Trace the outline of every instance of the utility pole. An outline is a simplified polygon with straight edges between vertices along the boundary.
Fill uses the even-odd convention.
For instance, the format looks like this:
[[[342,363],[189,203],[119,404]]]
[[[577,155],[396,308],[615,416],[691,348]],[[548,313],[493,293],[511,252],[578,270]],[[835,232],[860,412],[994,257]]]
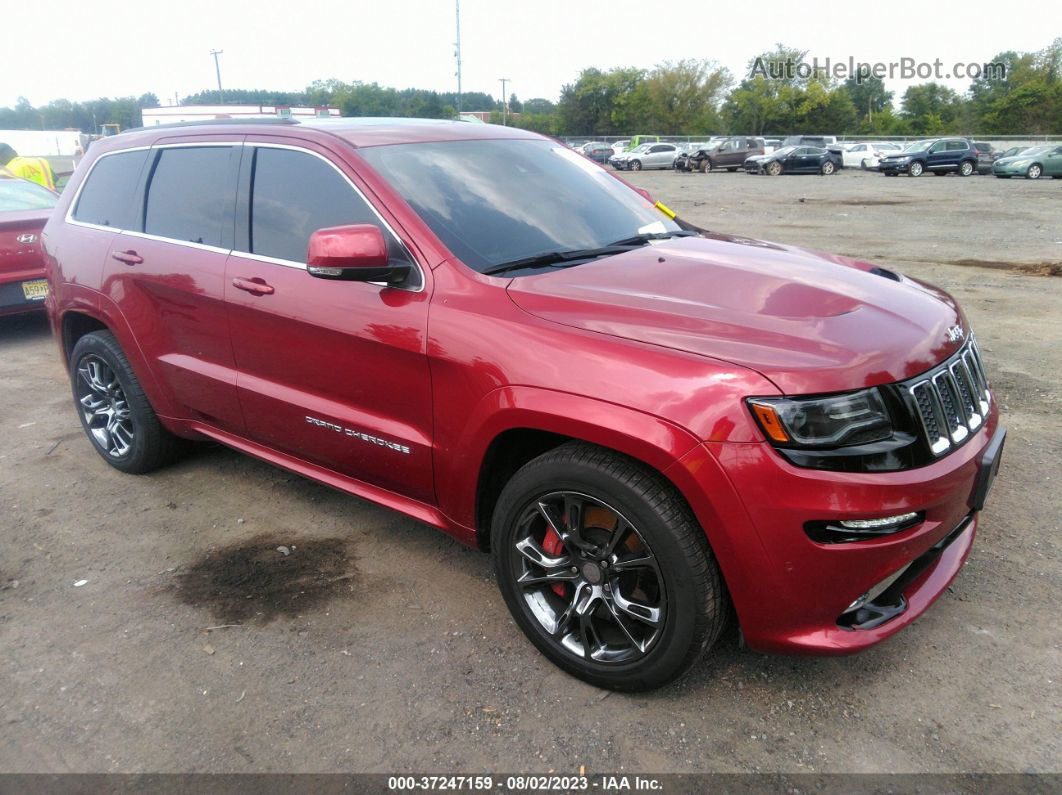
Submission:
[[[219,104],[223,104],[224,100],[218,57],[219,55],[223,54],[223,50],[211,50],[210,52],[214,59],[218,86],[219,98]]]
[[[458,119],[462,111],[462,69],[461,46],[460,15],[460,0],[455,0],[456,20],[456,33],[455,52],[456,66],[457,88],[457,97],[456,102]]]
[[[502,85],[503,118],[503,125],[507,126],[508,118],[508,109],[509,105],[508,100],[508,96],[506,92],[506,84],[512,80],[506,78],[502,78],[498,80]]]

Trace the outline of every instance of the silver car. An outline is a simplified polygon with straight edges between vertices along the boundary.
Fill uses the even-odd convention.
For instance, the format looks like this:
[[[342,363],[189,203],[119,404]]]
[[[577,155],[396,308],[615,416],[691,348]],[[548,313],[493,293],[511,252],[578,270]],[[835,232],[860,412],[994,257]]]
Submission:
[[[644,169],[671,169],[675,157],[679,151],[679,147],[672,143],[647,143],[639,146],[629,152],[625,152],[610,159],[610,163],[619,170],[627,170],[636,171]]]

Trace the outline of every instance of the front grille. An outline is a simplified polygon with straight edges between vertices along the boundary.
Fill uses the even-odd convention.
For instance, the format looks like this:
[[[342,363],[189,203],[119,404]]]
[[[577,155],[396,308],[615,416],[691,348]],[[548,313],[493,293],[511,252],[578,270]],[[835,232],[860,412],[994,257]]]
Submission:
[[[953,356],[928,372],[903,384],[914,401],[921,427],[933,455],[938,457],[960,445],[980,427],[987,417],[991,401],[989,385],[975,340],[972,338]]]

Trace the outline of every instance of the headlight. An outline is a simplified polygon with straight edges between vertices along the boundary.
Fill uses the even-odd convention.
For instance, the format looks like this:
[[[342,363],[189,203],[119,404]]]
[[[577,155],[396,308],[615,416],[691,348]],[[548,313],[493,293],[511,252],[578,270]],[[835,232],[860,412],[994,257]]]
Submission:
[[[830,448],[869,443],[886,439],[892,435],[892,424],[886,407],[877,389],[868,389],[855,392],[816,398],[750,398],[748,402],[753,413],[767,437],[776,445],[785,447]]]

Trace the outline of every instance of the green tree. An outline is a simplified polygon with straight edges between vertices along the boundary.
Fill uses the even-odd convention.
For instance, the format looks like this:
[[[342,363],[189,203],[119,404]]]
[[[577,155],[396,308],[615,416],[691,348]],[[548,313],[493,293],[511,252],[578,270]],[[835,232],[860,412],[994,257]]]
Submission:
[[[652,131],[667,134],[698,134],[719,132],[722,127],[718,109],[725,92],[733,82],[729,71],[710,61],[689,59],[676,62],[665,62],[656,66],[646,77],[635,96],[639,103],[644,102],[644,107],[640,109],[644,122]]]
[[[849,77],[844,83],[844,87],[861,119],[864,119],[872,123],[874,115],[881,113],[892,104],[893,92],[886,90],[882,79],[871,75],[864,78]]]
[[[913,135],[931,135],[961,132],[960,127],[964,109],[962,98],[953,90],[934,81],[908,87],[902,99],[902,116],[908,120]]]

